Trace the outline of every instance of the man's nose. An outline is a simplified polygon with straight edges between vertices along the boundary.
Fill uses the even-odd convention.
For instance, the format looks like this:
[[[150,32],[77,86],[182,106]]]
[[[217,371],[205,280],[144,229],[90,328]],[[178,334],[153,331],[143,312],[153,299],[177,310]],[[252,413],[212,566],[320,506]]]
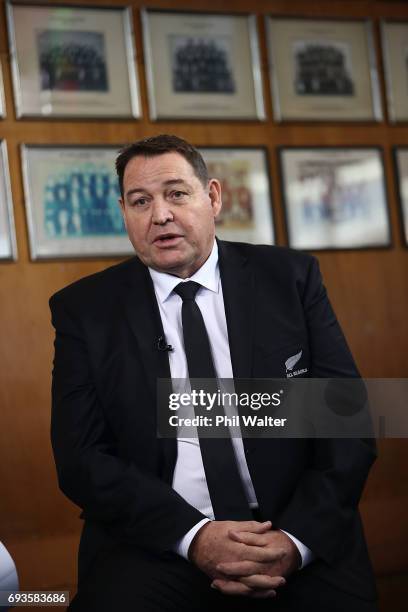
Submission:
[[[168,222],[173,220],[173,214],[169,205],[164,199],[159,199],[161,200],[157,200],[153,203],[152,218],[152,222],[155,224],[162,225]]]

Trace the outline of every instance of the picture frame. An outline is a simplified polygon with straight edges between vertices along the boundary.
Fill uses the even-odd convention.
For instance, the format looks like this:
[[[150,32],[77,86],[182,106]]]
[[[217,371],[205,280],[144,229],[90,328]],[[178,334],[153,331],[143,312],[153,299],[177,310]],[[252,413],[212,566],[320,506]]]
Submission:
[[[5,98],[4,91],[3,77],[2,70],[1,61],[0,64],[0,119],[4,119],[6,116]]]
[[[136,65],[131,9],[127,7],[61,5],[21,3],[9,0],[7,4],[7,22],[9,35],[14,98],[17,118],[136,118],[141,116],[140,98]]]
[[[279,154],[281,180],[289,247],[304,250],[361,249],[368,248],[383,248],[391,246],[391,233],[382,150],[377,147],[280,147]]]
[[[17,261],[17,249],[11,189],[6,140],[0,140],[0,261]]]
[[[393,21],[383,20],[381,23],[381,38],[385,76],[388,117],[391,123],[408,121],[408,21]]]
[[[47,259],[127,256],[134,252],[124,226],[119,203],[119,187],[114,162],[120,147],[113,145],[41,145],[23,144],[21,148],[25,200],[29,234],[31,260]]]
[[[279,121],[382,121],[382,112],[372,24],[369,20],[354,20],[299,17],[278,17],[266,16],[266,24],[270,79],[274,120]]]
[[[221,184],[223,205],[219,216],[216,222],[216,236],[223,240],[246,242],[257,244],[275,244],[275,227],[273,215],[268,153],[266,147],[234,147],[215,146],[211,147],[198,147],[207,165],[210,177],[218,179]]]
[[[397,190],[401,219],[402,234],[404,245],[408,247],[408,147],[399,146],[393,148],[394,161],[395,167],[395,174],[397,186]]]
[[[154,9],[142,9],[143,40],[148,91],[149,114],[151,120],[169,119],[246,120],[262,120],[266,118],[264,105],[257,28],[255,15],[181,11]]]

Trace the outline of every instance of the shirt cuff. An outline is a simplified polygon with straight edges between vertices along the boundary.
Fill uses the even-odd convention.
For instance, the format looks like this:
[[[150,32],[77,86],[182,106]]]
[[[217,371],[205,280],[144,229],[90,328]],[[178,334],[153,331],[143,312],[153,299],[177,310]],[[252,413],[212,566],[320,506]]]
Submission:
[[[188,561],[189,560],[188,555],[189,548],[192,541],[194,537],[201,527],[208,522],[210,522],[210,519],[204,518],[194,526],[180,539],[176,543],[173,549],[175,552],[184,558]]]
[[[302,569],[308,565],[315,557],[314,553],[306,546],[294,536],[284,530],[280,530],[284,533],[293,541],[297,548],[300,554],[302,561],[301,565],[300,565],[299,569]]]

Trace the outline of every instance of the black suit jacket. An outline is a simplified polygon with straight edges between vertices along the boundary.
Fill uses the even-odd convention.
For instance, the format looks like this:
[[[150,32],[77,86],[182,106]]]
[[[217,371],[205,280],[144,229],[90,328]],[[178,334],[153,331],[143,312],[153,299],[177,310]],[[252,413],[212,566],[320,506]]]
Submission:
[[[167,353],[157,351],[157,340],[163,332],[152,283],[147,269],[136,257],[76,282],[57,293],[49,300],[56,331],[52,394],[52,440],[60,487],[69,498],[81,508],[85,523],[79,552],[79,580],[85,575],[98,552],[122,542],[164,555],[203,515],[184,500],[171,486],[177,451],[176,441],[157,438],[156,430],[156,377],[170,377]],[[286,377],[285,360],[302,349],[302,357],[296,367],[313,377],[357,377],[358,372],[324,289],[316,259],[309,255],[283,248],[219,242],[219,260],[234,378]],[[249,439],[244,439],[245,454],[262,516],[297,537],[315,553],[316,559],[308,570],[333,585],[367,599],[375,597],[375,588],[357,507],[369,469],[375,458],[374,443],[358,439]]]

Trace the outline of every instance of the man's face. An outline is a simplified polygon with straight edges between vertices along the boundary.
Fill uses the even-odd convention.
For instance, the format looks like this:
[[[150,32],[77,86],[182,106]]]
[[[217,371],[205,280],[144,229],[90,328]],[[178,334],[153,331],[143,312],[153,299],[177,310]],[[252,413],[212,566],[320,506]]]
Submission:
[[[130,239],[137,254],[144,264],[156,270],[173,274],[183,278],[191,276],[207,259],[211,251],[215,235],[215,217],[219,214],[221,207],[221,194],[219,182],[212,178],[205,188],[187,160],[175,151],[148,158],[139,155],[130,160],[126,166],[123,180],[124,197],[119,200],[122,209],[125,225]]]

